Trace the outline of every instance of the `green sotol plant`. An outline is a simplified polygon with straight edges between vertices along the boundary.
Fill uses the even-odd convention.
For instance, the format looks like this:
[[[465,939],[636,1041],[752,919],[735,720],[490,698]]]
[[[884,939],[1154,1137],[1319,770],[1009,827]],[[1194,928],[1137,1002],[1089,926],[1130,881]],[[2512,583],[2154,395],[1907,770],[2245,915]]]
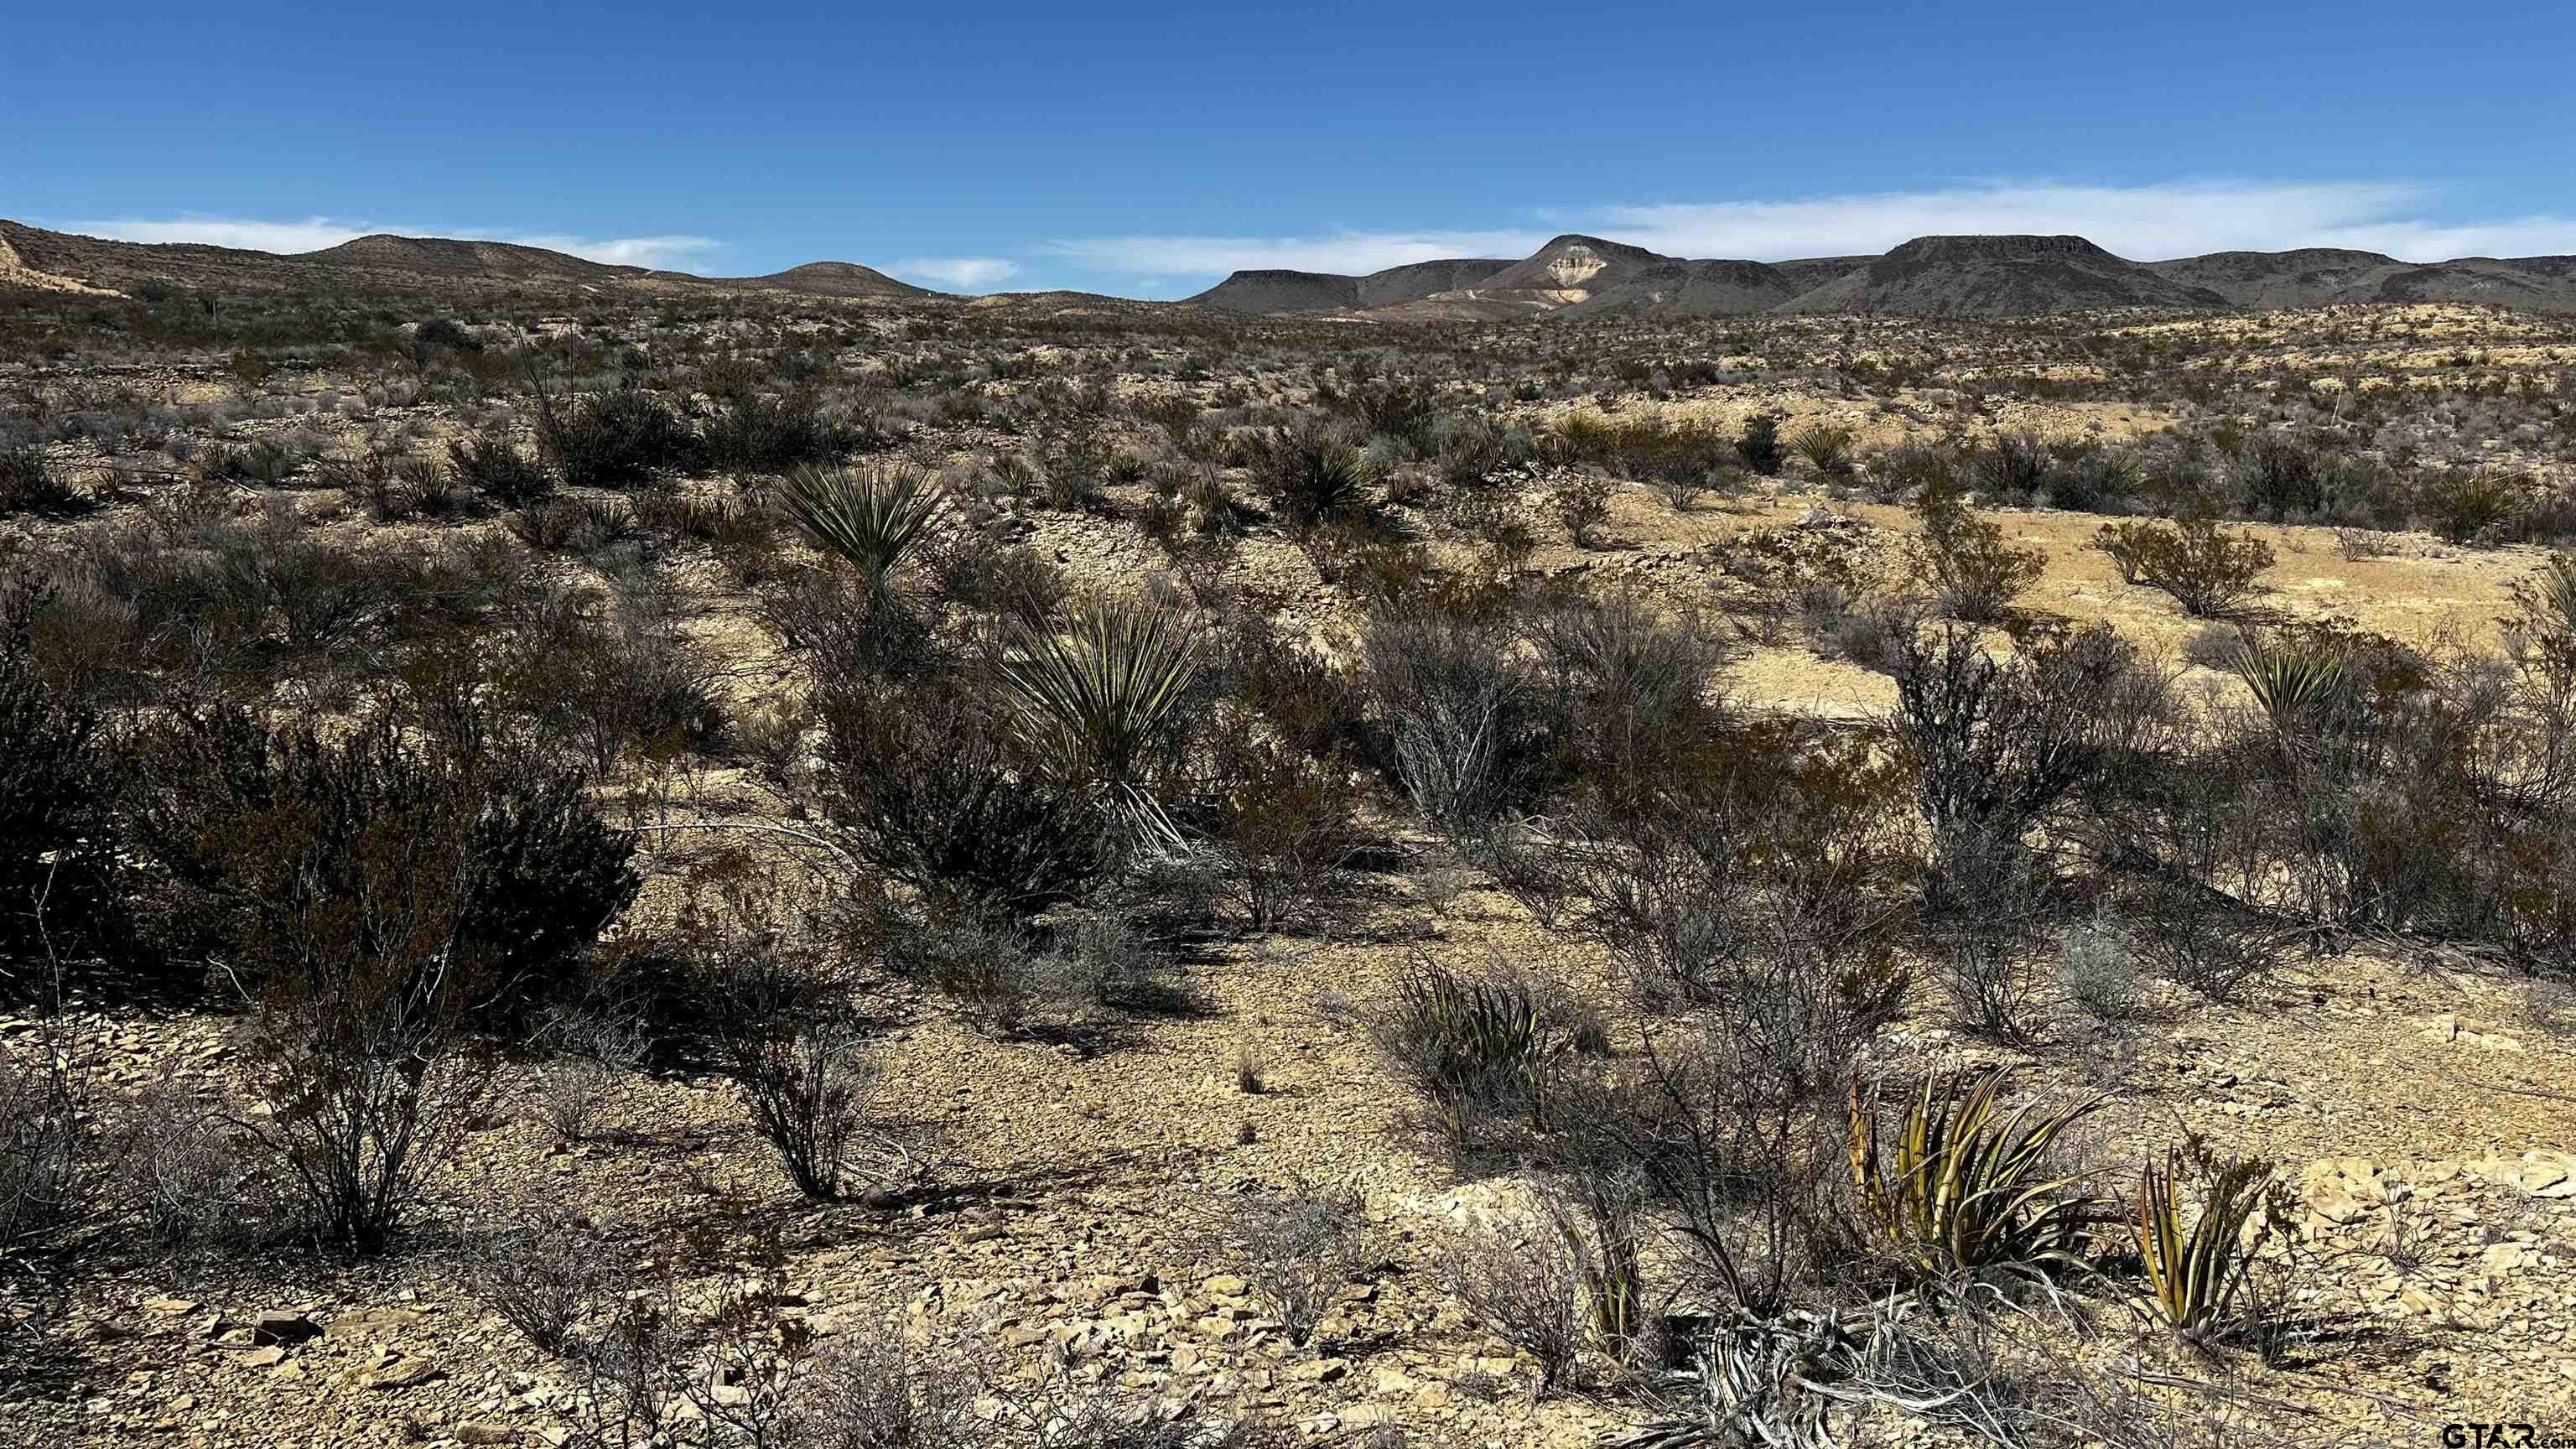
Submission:
[[[1356,515],[1366,507],[1369,490],[1379,481],[1382,470],[1362,451],[1328,428],[1308,424],[1275,436],[1255,451],[1254,471],[1295,527],[1312,530],[1332,518]]]
[[[1425,961],[1418,961],[1398,980],[1392,1009],[1377,1027],[1380,1043],[1390,1056],[1405,1066],[1433,1101],[1451,1138],[1464,1139],[1472,1118],[1483,1111],[1518,1111],[1535,1127],[1544,1125],[1551,1065],[1569,1045],[1537,991],[1528,982],[1504,975],[1472,975]]]

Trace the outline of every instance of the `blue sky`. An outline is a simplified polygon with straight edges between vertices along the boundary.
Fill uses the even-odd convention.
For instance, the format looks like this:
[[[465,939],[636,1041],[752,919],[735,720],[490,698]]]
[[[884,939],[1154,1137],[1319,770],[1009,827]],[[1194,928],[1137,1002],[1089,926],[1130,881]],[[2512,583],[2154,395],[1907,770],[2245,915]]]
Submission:
[[[2137,258],[2241,247],[2355,245],[2413,258],[2576,253],[2576,5],[2329,5],[1850,4],[1839,6],[1416,4],[772,6],[547,3],[321,7],[244,4],[28,6],[10,21],[0,78],[0,217],[97,234],[305,250],[373,230],[522,239],[609,259],[743,276],[819,259],[853,260],[961,291],[1065,285],[1137,296],[1182,296],[1243,265],[1362,271],[1432,255],[1522,255],[1559,231],[1588,231],[1682,255],[1772,258],[1879,249],[1924,231],[2076,231]]]

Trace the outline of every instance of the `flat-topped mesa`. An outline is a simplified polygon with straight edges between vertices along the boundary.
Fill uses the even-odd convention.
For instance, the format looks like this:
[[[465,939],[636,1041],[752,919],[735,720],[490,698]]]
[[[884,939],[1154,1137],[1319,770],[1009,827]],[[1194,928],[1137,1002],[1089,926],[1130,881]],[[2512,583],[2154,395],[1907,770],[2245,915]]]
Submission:
[[[1338,311],[1395,307],[1482,284],[1483,279],[1513,264],[1504,259],[1433,259],[1355,276],[1288,269],[1240,269],[1218,285],[1186,300],[1201,305],[1242,312]]]
[[[2229,305],[2223,293],[2166,276],[2146,266],[2123,259],[2078,235],[2018,235],[1966,236],[1936,235],[1913,239],[1784,305],[1781,310],[1802,312],[1891,311],[1930,313],[2010,314],[2111,307],[2207,308]]]
[[[2000,260],[2054,258],[2123,260],[2084,237],[2072,234],[1930,234],[1911,239],[1890,250],[1880,260],[1896,264],[1916,264],[1939,260]]]
[[[1359,306],[1359,278],[1351,276],[1284,269],[1241,269],[1230,274],[1218,285],[1185,300],[1217,309],[1255,314],[1350,309]]]

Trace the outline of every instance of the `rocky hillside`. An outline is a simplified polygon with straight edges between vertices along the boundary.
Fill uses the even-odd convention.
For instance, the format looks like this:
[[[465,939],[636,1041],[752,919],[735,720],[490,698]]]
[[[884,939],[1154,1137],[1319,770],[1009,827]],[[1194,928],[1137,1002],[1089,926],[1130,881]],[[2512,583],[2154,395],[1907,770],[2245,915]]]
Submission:
[[[309,267],[437,275],[479,280],[530,281],[557,279],[596,281],[645,275],[645,268],[606,264],[547,249],[511,243],[374,234],[318,251],[280,259]]]
[[[941,296],[853,262],[816,262],[759,278],[717,278],[603,263],[544,248],[492,241],[369,235],[314,252],[290,254],[192,244],[141,244],[62,233],[0,219],[0,248],[13,255],[0,281],[22,274],[32,285],[128,292],[151,281],[220,292],[278,292],[316,289],[395,293],[433,291],[475,296],[528,289],[617,290],[773,291],[846,298],[926,299]]]
[[[1396,320],[1499,320],[1518,315],[1742,315],[1777,311],[2011,315],[2098,307],[2273,308],[2368,302],[2467,302],[2556,311],[2576,310],[2576,258],[2466,259],[2418,264],[2356,250],[2236,251],[2158,262],[2131,262],[2079,236],[1930,236],[1914,239],[1881,256],[1845,256],[1774,262],[1681,259],[1590,236],[1566,234],[1519,262],[1434,261],[1359,277],[1310,272],[1241,271],[1191,300],[1232,311],[1270,314],[1325,313]]]
[[[2220,292],[2233,306],[2288,307],[2375,302],[2467,302],[2556,311],[2576,310],[2576,257],[2468,258],[2428,264],[2411,263],[2363,250],[2305,249],[2279,253],[2233,252],[2148,264],[2150,269],[2178,281]]]
[[[1787,303],[1781,310],[1806,312],[1895,311],[1942,314],[1967,313],[1990,315],[2108,307],[2202,307],[2227,305],[2221,294],[2171,279],[2143,265],[2122,259],[2079,236],[1931,236],[1918,238]]]
[[[2234,251],[2146,264],[2148,269],[2182,284],[2219,293],[2235,306],[2288,307],[2316,305],[2348,298],[2355,290],[2371,287],[2378,276],[2406,266],[2385,255],[2359,250],[2313,248],[2274,253]]]
[[[1242,270],[1190,301],[1234,311],[1266,313],[1334,313],[1406,320],[1501,320],[1520,315],[1567,313],[1587,315],[1717,315],[1767,311],[1865,259],[1820,259],[1784,264],[1679,259],[1595,237],[1569,233],[1518,262],[1487,259],[1434,260],[1360,276],[1273,270]]]
[[[1643,313],[1706,315],[1767,310],[1797,294],[1793,280],[1756,261],[1688,261],[1590,236],[1565,235],[1551,241],[1532,256],[1486,279],[1472,292],[1475,300],[1540,312],[1564,311],[1598,315]]]
[[[1283,269],[1237,270],[1219,285],[1186,300],[1228,311],[1251,313],[1276,313],[1395,308],[1474,285],[1514,264],[1507,259],[1444,259],[1398,266],[1358,277]]]
[[[841,297],[927,298],[942,295],[931,290],[904,283],[874,269],[854,263],[829,261],[806,264],[764,276],[731,280],[726,284],[744,287],[798,292],[810,295]]]
[[[2347,303],[2457,302],[2576,312],[2576,257],[2478,258],[2416,264],[2361,250],[2240,251],[2155,262],[2128,261],[2079,236],[1922,236],[1881,255],[1773,261],[1681,259],[1593,236],[1567,234],[1522,259],[1435,259],[1356,276],[1281,269],[1240,270],[1186,302],[1230,313],[1401,321],[1500,321],[1527,315],[1689,317],[1770,313],[1880,312],[1994,316],[2109,307],[2269,309]],[[824,260],[757,277],[721,278],[603,263],[543,248],[493,241],[370,235],[314,252],[287,255],[195,244],[141,244],[67,234],[0,219],[0,285],[125,292],[150,282],[218,292],[340,291],[484,296],[523,291],[773,292],[868,301],[926,301],[946,296],[855,263]],[[1047,294],[1007,294],[1011,305],[1048,305]]]

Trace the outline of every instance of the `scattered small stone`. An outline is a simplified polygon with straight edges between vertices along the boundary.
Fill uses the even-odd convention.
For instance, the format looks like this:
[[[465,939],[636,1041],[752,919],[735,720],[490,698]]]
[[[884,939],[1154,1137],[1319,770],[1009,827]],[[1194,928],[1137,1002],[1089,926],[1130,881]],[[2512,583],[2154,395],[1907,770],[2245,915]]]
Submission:
[[[322,1334],[322,1329],[301,1313],[282,1311],[268,1311],[258,1315],[252,1327],[252,1342],[256,1345],[293,1345],[308,1341]]]

